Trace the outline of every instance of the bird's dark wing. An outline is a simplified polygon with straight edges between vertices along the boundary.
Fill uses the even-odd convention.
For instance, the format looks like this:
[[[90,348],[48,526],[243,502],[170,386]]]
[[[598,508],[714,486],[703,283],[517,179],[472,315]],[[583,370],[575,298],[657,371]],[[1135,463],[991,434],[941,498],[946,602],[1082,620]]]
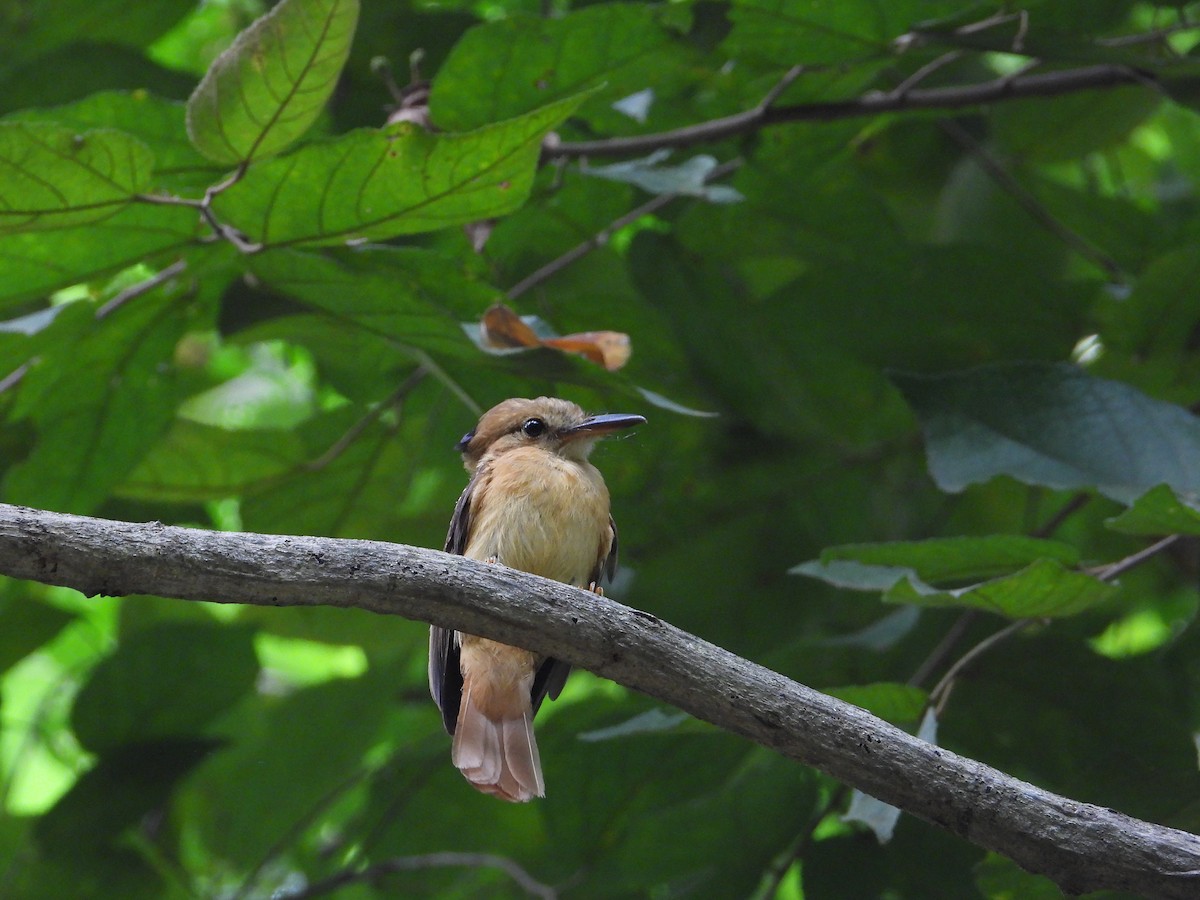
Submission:
[[[599,585],[602,578],[610,582],[614,578],[618,562],[618,534],[614,519],[610,514],[609,523],[612,539],[608,554],[599,559],[590,577],[591,582]]]
[[[430,691],[440,711],[447,733],[454,734],[460,706],[463,683],[460,664],[460,651],[454,630],[431,625],[429,653],[429,675]],[[461,494],[456,506],[449,526],[445,547],[445,552],[462,555],[466,548],[470,525],[470,508],[476,481],[472,479]]]
[[[446,732],[453,735],[457,723],[463,684],[460,665],[460,653],[454,630],[431,625],[429,647],[429,680],[431,693],[441,713]]]
[[[551,658],[547,658],[541,663],[535,675],[531,693],[532,710],[536,714],[542,702],[548,695],[550,699],[557,699],[564,685],[571,670],[571,666],[567,663]]]

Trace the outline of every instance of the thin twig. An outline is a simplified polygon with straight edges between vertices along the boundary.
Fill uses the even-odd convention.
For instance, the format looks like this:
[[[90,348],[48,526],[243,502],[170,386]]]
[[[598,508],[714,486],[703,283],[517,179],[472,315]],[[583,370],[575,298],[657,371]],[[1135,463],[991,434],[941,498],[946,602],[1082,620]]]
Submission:
[[[154,289],[185,271],[188,265],[186,259],[181,258],[158,272],[154,275],[123,290],[98,309],[94,315],[97,320],[105,318],[129,301]]]
[[[951,50],[920,67],[902,81],[889,93],[898,98],[903,97],[913,90],[921,83],[939,70],[961,58],[964,54],[964,50]]]
[[[284,900],[303,900],[324,895],[350,884],[377,881],[389,875],[432,868],[455,867],[483,869],[492,868],[500,870],[531,896],[551,900],[556,900],[558,893],[556,889],[539,881],[512,859],[489,853],[438,852],[427,854],[389,859],[355,870],[346,870],[311,884],[300,891],[281,895]]]
[[[676,192],[658,195],[611,222],[594,235],[542,266],[507,290],[506,297],[510,300],[515,299],[569,266],[579,259],[607,244],[615,233],[646,215],[650,215],[685,195]],[[740,158],[714,167],[705,178],[706,184],[728,175],[743,164]]]
[[[978,617],[980,611],[973,609],[967,609],[962,612],[939,642],[913,673],[907,684],[918,687],[929,678],[943,663],[953,651],[955,647]]]
[[[1040,619],[1031,617],[1017,620],[982,640],[953,664],[929,694],[929,702],[940,716],[959,675],[982,655]],[[1176,534],[1165,537],[1145,548],[1093,572],[1094,577],[1102,581],[1112,581],[1164,551],[1178,541],[1181,536]]]
[[[1082,491],[1072,496],[1050,519],[1032,533],[1032,537],[1043,538],[1048,538],[1073,514],[1091,502],[1093,496],[1086,492]]]
[[[1180,539],[1180,534],[1174,534],[1163,538],[1140,551],[1106,566],[1096,573],[1095,577],[1103,581],[1111,581],[1135,567],[1164,551]]]
[[[939,127],[952,139],[971,154],[982,170],[1036,222],[1081,256],[1104,270],[1114,282],[1124,284],[1129,280],[1118,263],[1111,257],[1057,218],[997,160],[963,128],[955,122],[947,119],[939,121]]]
[[[977,107],[1001,101],[1053,97],[1086,90],[1098,90],[1130,85],[1157,86],[1153,74],[1122,65],[1103,64],[1072,69],[1030,74],[1018,77],[1006,76],[975,84],[912,90],[898,96],[890,92],[872,91],[850,100],[753,108],[740,113],[669,131],[631,137],[560,143],[544,150],[547,157],[617,157],[643,154],[665,148],[679,148],[715,142],[772,126],[803,121],[829,121],[875,116],[882,113],[940,109],[949,110]]]
[[[425,366],[418,366],[385,400],[373,406],[324,452],[318,457],[306,463],[303,467],[309,471],[318,471],[326,467],[346,451],[363,432],[387,410],[393,408],[418,386],[429,373]]]
[[[947,671],[942,678],[929,693],[929,702],[939,718],[959,675],[979,658],[991,649],[1024,629],[1037,620],[1033,618],[1022,618],[1011,623],[981,641],[956,661]]]

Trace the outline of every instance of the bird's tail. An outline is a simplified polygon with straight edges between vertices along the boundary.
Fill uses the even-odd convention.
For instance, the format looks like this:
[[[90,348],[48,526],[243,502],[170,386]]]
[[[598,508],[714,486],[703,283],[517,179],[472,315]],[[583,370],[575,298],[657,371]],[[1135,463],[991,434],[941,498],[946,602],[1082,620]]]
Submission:
[[[464,680],[462,698],[452,746],[452,761],[470,783],[480,791],[514,802],[523,802],[545,795],[540,758],[533,730],[529,684],[522,684],[502,699],[486,688],[478,691],[469,674]]]

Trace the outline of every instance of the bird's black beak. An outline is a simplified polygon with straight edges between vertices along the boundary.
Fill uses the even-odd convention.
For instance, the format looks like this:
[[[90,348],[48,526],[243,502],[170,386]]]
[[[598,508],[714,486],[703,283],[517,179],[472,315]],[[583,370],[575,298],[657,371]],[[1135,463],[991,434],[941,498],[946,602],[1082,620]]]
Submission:
[[[629,414],[602,414],[588,417],[578,424],[562,432],[561,436],[569,441],[574,438],[595,437],[602,437],[610,433],[646,423],[644,416]]]

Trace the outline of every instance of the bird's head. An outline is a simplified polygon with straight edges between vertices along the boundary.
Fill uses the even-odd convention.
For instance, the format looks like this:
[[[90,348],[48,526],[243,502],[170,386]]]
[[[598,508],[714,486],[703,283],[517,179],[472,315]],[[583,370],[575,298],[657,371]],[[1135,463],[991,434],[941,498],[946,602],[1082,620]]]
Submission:
[[[641,415],[622,414],[588,415],[574,403],[557,398],[539,397],[534,399],[516,398],[505,400],[483,414],[474,430],[464,435],[456,447],[462,453],[467,471],[473,473],[485,455],[497,455],[516,448],[534,446],[576,461],[584,461],[597,440],[615,431],[643,424],[646,420]]]

